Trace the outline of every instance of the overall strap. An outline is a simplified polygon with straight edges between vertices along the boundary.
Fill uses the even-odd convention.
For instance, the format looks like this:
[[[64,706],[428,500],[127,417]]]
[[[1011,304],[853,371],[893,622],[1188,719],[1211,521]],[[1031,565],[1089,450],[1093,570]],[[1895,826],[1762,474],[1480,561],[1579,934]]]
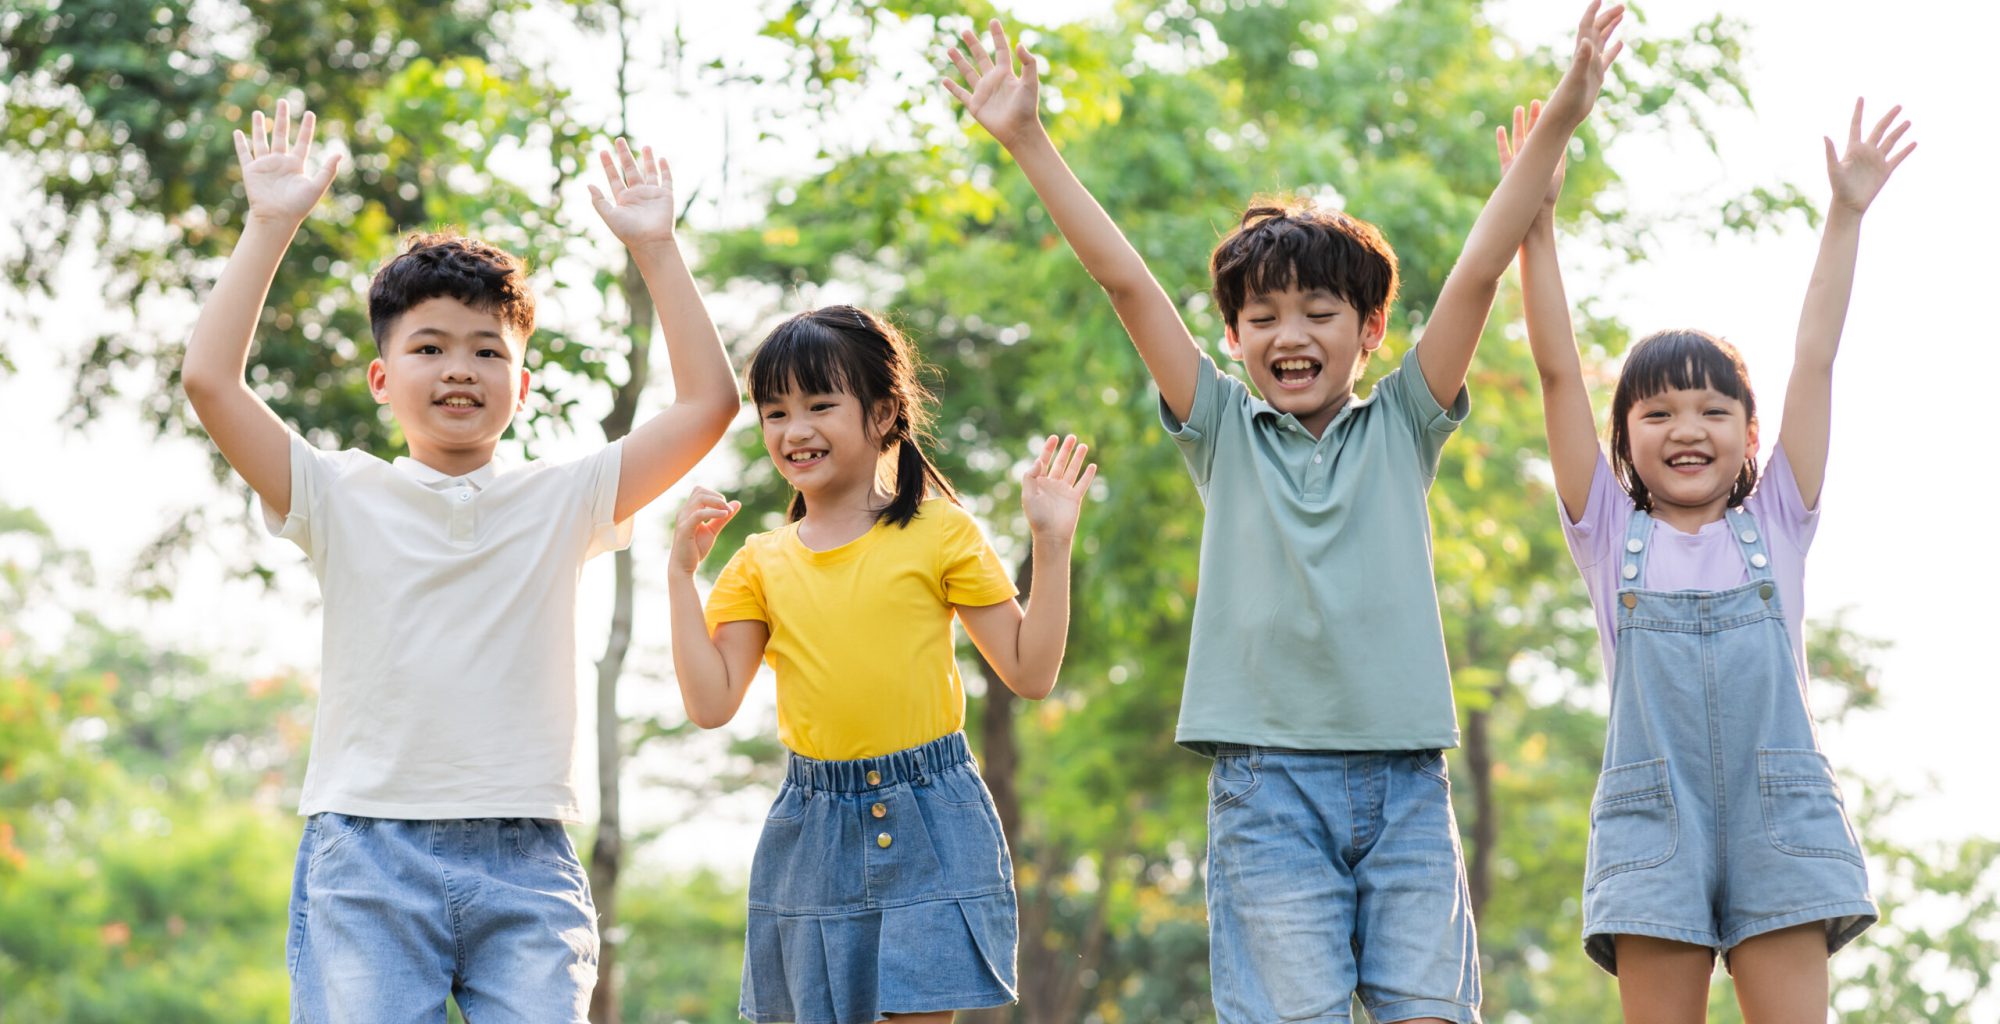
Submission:
[[[1644,509],[1635,507],[1629,519],[1625,539],[1620,553],[1621,565],[1619,571],[1620,589],[1644,589],[1647,548],[1652,533],[1653,519]]]
[[[1743,558],[1751,579],[1761,581],[1768,581],[1772,579],[1768,549],[1768,540],[1762,532],[1754,515],[1738,506],[1724,510],[1727,522],[1736,543],[1736,547]]]

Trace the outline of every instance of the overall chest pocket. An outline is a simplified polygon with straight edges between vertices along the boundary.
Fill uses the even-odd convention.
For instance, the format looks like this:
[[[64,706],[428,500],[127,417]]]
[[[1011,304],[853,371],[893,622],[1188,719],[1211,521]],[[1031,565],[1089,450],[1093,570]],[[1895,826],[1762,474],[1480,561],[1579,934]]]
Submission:
[[[1772,844],[1780,851],[1797,856],[1838,858],[1860,866],[1863,862],[1858,843],[1845,814],[1844,804],[1828,762],[1819,751],[1810,749],[1759,749],[1757,753],[1759,789],[1766,827]]]
[[[1678,842],[1678,824],[1666,759],[1656,759],[1608,769],[1602,773],[1591,811],[1591,829],[1587,858],[1587,889],[1593,888],[1609,877],[1623,872],[1657,866],[1672,858]]]

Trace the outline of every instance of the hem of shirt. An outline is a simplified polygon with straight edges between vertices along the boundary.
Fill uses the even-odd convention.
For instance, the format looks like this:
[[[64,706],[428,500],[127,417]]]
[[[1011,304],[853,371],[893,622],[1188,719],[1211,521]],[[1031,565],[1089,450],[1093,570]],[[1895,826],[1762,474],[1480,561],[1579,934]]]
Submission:
[[[457,820],[487,818],[532,818],[579,824],[583,822],[581,810],[576,804],[555,805],[528,803],[454,803],[402,804],[342,797],[302,803],[298,814],[306,817],[325,812],[362,817],[399,820]]]
[[[1445,735],[1404,736],[1340,735],[1283,733],[1263,733],[1183,727],[1177,730],[1175,743],[1202,756],[1212,757],[1220,744],[1301,751],[1338,752],[1441,750],[1455,749],[1460,745],[1456,729]]]

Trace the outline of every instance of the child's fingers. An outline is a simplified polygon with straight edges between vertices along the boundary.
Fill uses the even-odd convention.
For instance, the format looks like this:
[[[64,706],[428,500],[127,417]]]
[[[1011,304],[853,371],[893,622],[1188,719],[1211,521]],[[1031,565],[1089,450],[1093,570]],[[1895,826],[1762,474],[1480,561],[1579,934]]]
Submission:
[[[1081,479],[1077,481],[1076,490],[1081,493],[1087,494],[1097,472],[1097,465],[1093,463],[1085,467]]]
[[[1887,162],[1887,170],[1893,172],[1917,147],[1917,142],[1911,142]]]
[[[341,158],[339,154],[334,154],[326,159],[320,171],[314,178],[322,193],[329,187],[338,170],[341,163]]]
[[[1884,133],[1894,121],[1903,108],[1898,104],[1890,108],[1876,124],[1870,134],[1869,141],[1872,146],[1881,146],[1885,145],[1882,141]]]
[[[629,186],[638,184],[644,181],[637,162],[627,140],[621,137],[616,141],[617,155],[620,170],[625,182]]]
[[[1090,449],[1087,444],[1078,443],[1070,454],[1063,477],[1065,484],[1074,487],[1080,474],[1087,463],[1087,457]]]
[[[1863,114],[1864,98],[1858,98],[1851,116],[1848,143],[1850,147],[1859,142],[1861,135],[1861,129]]]
[[[1826,164],[1830,176],[1838,174],[1839,160],[1835,145],[1830,137],[1823,136]]]
[[[976,87],[980,76],[978,71],[962,52],[956,47],[950,47],[947,51],[947,55],[952,64],[964,78],[968,85]]]
[[[1507,129],[1503,126],[1496,126],[1495,133],[1496,147],[1500,169],[1504,175],[1510,167],[1512,162],[1512,155],[1509,149]]]
[[[314,113],[308,109],[303,115],[300,123],[299,136],[296,148],[302,162],[309,159],[316,127],[316,118]]]
[[[1022,77],[1029,87],[1038,87],[1039,74],[1037,59],[1030,53],[1028,45],[1024,42],[1017,45],[1017,52],[1022,64]]]
[[[1579,23],[1578,34],[1580,38],[1587,37],[1594,25],[1600,8],[1600,0],[1592,0],[1585,9]]]
[[[982,73],[992,70],[993,62],[975,33],[968,29],[961,32],[961,37],[966,45],[966,51],[975,67]]]
[[[261,110],[253,111],[252,125],[250,135],[250,143],[253,157],[260,157],[269,152],[269,147],[264,116]]]
[[[993,54],[996,68],[1012,74],[1011,52],[1012,47],[1002,24],[997,17],[990,20],[988,28],[993,42]],[[1007,65],[1003,68],[999,67],[1004,60]]]
[[[1879,148],[1885,152],[1894,150],[1898,142],[1911,125],[1910,121],[1904,121],[1899,125],[1880,143]]]
[[[274,142],[274,150],[280,153],[288,153],[290,148],[291,121],[288,100],[280,99],[276,105],[277,123]]]
[[[1603,64],[1610,65],[1622,51],[1624,47],[1624,42],[1622,39],[1614,42],[1604,51]]]
[[[945,89],[957,100],[963,105],[970,105],[972,96],[948,77],[941,82]]]
[[[239,129],[233,132],[233,140],[240,164],[247,165],[254,159],[249,140],[243,131]]]
[[[599,150],[600,160],[608,186],[608,194],[615,196],[624,189],[625,183],[615,163],[611,152],[607,150]]]

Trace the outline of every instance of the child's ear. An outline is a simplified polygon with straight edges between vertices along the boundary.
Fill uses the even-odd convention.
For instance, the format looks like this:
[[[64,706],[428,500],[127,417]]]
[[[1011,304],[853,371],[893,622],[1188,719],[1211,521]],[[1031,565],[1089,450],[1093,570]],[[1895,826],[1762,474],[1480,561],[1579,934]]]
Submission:
[[[886,440],[896,420],[899,408],[897,400],[890,398],[885,398],[876,402],[871,412],[870,421],[868,425],[870,436],[880,444]]]
[[[367,382],[372,396],[378,404],[387,404],[389,400],[386,378],[386,366],[383,360],[378,357],[371,361],[367,370]]]
[[[518,412],[525,408],[525,403],[530,389],[531,381],[529,372],[524,366],[520,371],[520,378],[516,396],[517,402],[515,411]]]
[[[1241,346],[1234,324],[1225,325],[1225,347],[1231,358],[1239,362],[1244,361]]]
[[[1377,310],[1365,319],[1362,329],[1361,336],[1363,350],[1371,353],[1380,347],[1386,335],[1386,323],[1387,311],[1386,307]]]
[[[1747,426],[1747,434],[1746,457],[1754,461],[1758,455],[1759,441],[1758,423],[1752,419]]]

